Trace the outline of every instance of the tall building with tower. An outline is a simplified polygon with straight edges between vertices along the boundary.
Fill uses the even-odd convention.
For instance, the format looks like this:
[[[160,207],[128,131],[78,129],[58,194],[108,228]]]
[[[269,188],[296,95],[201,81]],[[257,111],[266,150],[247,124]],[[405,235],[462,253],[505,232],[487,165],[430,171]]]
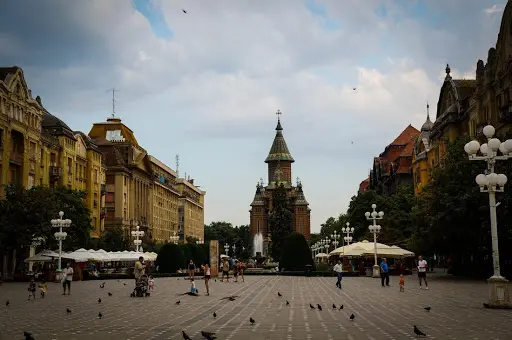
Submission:
[[[275,137],[265,162],[268,169],[268,185],[265,186],[262,179],[257,183],[255,195],[251,204],[250,215],[250,222],[251,234],[254,238],[259,237],[265,242],[268,241],[269,230],[268,221],[269,215],[272,210],[272,193],[276,186],[282,184],[285,188],[290,199],[293,216],[293,230],[302,234],[308,239],[310,235],[310,215],[311,211],[308,203],[305,197],[302,184],[299,178],[295,179],[297,184],[293,185],[292,178],[292,165],[295,161],[290,152],[283,135],[283,130],[280,119],[281,112],[277,111],[278,118]]]

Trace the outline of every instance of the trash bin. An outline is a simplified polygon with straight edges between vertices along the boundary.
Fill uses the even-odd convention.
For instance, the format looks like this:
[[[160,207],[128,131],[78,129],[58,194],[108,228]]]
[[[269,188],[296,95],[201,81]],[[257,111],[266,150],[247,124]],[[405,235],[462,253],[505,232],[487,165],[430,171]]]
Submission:
[[[311,274],[313,270],[313,266],[311,265],[306,265],[305,268],[305,275],[307,276],[311,276]]]

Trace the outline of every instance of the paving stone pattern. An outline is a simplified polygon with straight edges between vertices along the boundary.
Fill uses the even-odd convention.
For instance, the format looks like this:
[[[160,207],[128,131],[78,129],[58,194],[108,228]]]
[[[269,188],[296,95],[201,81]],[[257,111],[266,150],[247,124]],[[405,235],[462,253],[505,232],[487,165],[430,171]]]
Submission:
[[[181,278],[156,278],[156,290],[149,298],[133,298],[129,296],[133,288],[133,280],[107,280],[104,289],[99,288],[101,281],[72,282],[72,296],[62,296],[60,284],[50,284],[46,298],[27,301],[27,283],[5,283],[0,288],[0,339],[23,339],[23,331],[30,331],[37,340],[52,339],[71,340],[75,339],[114,340],[182,339],[182,329],[193,339],[202,339],[200,331],[216,332],[219,340],[300,339],[415,339],[412,325],[416,325],[432,339],[512,339],[512,310],[488,310],[481,307],[486,297],[487,289],[485,282],[444,280],[432,280],[428,291],[419,289],[416,278],[407,276],[405,292],[400,294],[396,278],[392,277],[390,287],[380,287],[380,280],[369,278],[344,278],[342,291],[335,288],[335,278],[247,276],[244,283],[211,281],[211,296],[206,296],[202,279],[196,281],[200,297],[176,296],[189,290],[189,282]],[[323,311],[309,309],[309,303],[322,305]],[[228,295],[239,295],[235,301],[220,300]],[[343,303],[344,310],[332,309],[333,302],[338,308]],[[249,321],[250,316],[257,321],[253,326]],[[430,313],[423,310],[427,306],[432,306]],[[348,319],[353,312],[355,316],[354,322]],[[103,314],[102,320],[97,317],[99,311]],[[8,298],[10,305],[4,306]],[[278,291],[282,293],[282,297],[277,296]],[[180,299],[181,305],[174,305]],[[73,313],[66,313],[68,307]]]

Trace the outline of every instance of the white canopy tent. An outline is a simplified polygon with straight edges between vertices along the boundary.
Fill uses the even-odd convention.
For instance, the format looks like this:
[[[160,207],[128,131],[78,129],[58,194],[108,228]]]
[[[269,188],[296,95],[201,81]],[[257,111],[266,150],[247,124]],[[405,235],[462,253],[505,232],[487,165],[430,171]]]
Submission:
[[[44,250],[39,253],[24,260],[24,262],[51,262],[56,258],[58,258],[59,254],[50,250]]]
[[[330,255],[345,256],[353,256],[357,257],[364,256],[370,256],[374,255],[374,243],[366,240],[362,240],[364,241],[354,243],[347,246],[340,247],[330,252]],[[382,257],[396,258],[407,257],[413,257],[416,255],[414,253],[396,246],[389,246],[381,243],[377,243],[377,256]]]
[[[320,253],[315,256],[317,258],[325,258],[330,256],[329,254],[325,253]]]

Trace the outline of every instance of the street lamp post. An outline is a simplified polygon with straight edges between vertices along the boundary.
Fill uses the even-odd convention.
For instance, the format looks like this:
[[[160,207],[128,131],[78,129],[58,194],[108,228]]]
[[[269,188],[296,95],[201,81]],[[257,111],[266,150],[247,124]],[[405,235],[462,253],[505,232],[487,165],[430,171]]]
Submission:
[[[176,231],[173,231],[173,236],[171,236],[169,237],[171,242],[174,244],[177,244],[179,239],[179,237],[176,233]]]
[[[140,226],[136,226],[136,231],[132,231],[131,234],[135,239],[133,242],[136,248],[136,252],[139,252],[139,248],[142,243],[142,239],[141,241],[139,238],[144,236],[144,231],[140,231]]]
[[[232,247],[233,253],[233,257],[236,258],[236,246],[234,243]]]
[[[366,211],[365,216],[367,220],[372,220],[373,224],[369,226],[370,233],[373,233],[374,239],[374,262],[372,278],[376,278],[380,277],[380,270],[377,261],[377,234],[381,231],[381,226],[377,225],[376,221],[382,219],[384,215],[384,211],[377,212],[376,209],[377,208],[376,204],[372,204],[372,213]]]
[[[197,244],[204,244],[204,239],[203,241],[200,237],[197,242]]]
[[[63,233],[63,228],[65,228],[70,227],[70,226],[72,222],[70,219],[63,219],[64,213],[65,212],[61,211],[59,213],[59,219],[57,219],[51,220],[52,227],[59,228],[59,231],[54,234],[55,238],[59,241],[59,252],[58,267],[57,271],[59,275],[62,270],[62,241],[66,239],[68,233],[64,232]],[[60,278],[56,278],[56,279],[60,280]]]
[[[481,192],[487,192],[489,196],[490,218],[491,229],[493,265],[494,273],[488,280],[489,286],[489,301],[484,306],[492,308],[512,308],[509,291],[509,282],[500,274],[500,267],[498,243],[498,234],[496,208],[497,207],[495,193],[504,192],[504,188],[508,177],[504,174],[496,174],[494,168],[497,160],[506,160],[512,157],[512,138],[502,142],[497,138],[493,138],[495,132],[495,128],[489,124],[483,128],[483,133],[488,140],[487,143],[480,145],[478,141],[473,140],[465,145],[464,149],[468,155],[470,160],[481,160],[487,162],[487,168],[485,172],[476,176],[476,182],[479,186]],[[477,155],[479,150],[482,156]],[[497,155],[499,150],[502,155]]]
[[[338,239],[340,239],[341,235],[337,234],[337,233],[336,229],[333,234],[332,233],[331,237],[333,240],[333,244],[335,249],[337,249],[337,247],[339,243]]]
[[[229,244],[225,244],[224,247],[225,253],[228,257],[229,255],[229,251],[230,247]]]
[[[349,227],[351,223],[347,222],[345,227],[342,228],[342,232],[347,235],[343,238],[345,244],[350,245],[353,239],[351,235],[352,234],[354,233],[354,227]]]

